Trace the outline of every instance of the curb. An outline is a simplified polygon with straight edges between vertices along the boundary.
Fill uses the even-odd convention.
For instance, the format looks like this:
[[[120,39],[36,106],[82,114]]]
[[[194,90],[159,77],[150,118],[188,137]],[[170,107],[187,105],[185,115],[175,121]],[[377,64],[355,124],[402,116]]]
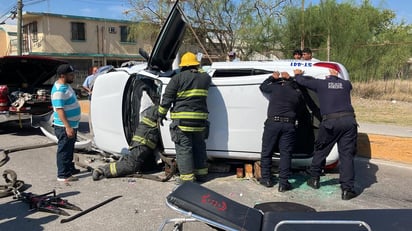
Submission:
[[[371,159],[379,159],[398,162],[409,164],[412,164],[412,137],[401,137],[395,136],[381,135],[369,133],[358,132],[357,148],[357,152],[359,156]],[[90,106],[88,99],[79,101],[81,108],[82,114],[89,114],[89,104]]]
[[[358,140],[357,144],[358,146],[357,151],[359,156],[371,159],[379,159],[391,161],[399,162],[407,164],[412,164],[412,137],[402,137],[382,135],[374,134],[362,133],[358,133]]]

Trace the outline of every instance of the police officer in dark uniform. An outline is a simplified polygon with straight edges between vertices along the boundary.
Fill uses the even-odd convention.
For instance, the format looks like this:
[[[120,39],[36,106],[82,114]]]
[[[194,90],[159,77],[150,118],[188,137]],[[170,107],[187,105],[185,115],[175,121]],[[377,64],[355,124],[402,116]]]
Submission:
[[[176,160],[180,176],[177,180],[178,185],[179,184],[189,181],[195,181],[205,182],[208,172],[206,148],[205,140],[208,136],[209,124],[207,120],[208,116],[207,100],[208,91],[211,81],[211,77],[206,73],[199,70],[200,63],[197,59],[195,54],[188,52],[182,56],[180,66],[182,71],[172,78],[166,87],[159,109],[159,120],[161,125],[169,109],[172,121],[170,129],[172,140],[175,144],[176,152]]]
[[[297,83],[291,78],[287,72],[282,72],[281,77],[279,72],[276,71],[260,85],[260,90],[264,93],[269,94],[269,104],[267,114],[267,119],[264,125],[264,130],[262,140],[261,165],[261,175],[260,184],[269,187],[273,187],[273,182],[271,178],[272,156],[275,151],[276,146],[278,145],[280,153],[279,176],[279,181],[278,192],[285,192],[293,188],[289,182],[291,163],[291,157],[296,141],[296,134],[295,125],[297,114],[301,113],[304,107],[304,102],[302,94],[298,87]]]
[[[355,117],[354,110],[351,104],[351,99],[350,94],[352,87],[350,81],[344,80],[338,77],[339,70],[329,69],[330,74],[325,80],[317,79],[303,75],[303,70],[294,70],[296,80],[299,84],[316,92],[318,96],[322,118],[319,129],[318,137],[315,143],[315,148],[311,165],[310,170],[311,177],[307,180],[307,184],[314,189],[320,188],[320,178],[324,165],[324,161],[336,142],[338,146],[340,165],[340,183],[342,191],[342,200],[350,200],[358,195],[354,190],[354,180],[355,176],[354,169],[354,158],[357,148],[357,123]]]
[[[104,177],[109,178],[126,176],[138,172],[142,172],[146,168],[155,167],[155,158],[154,151],[156,148],[159,141],[159,132],[157,124],[158,112],[158,106],[151,106],[142,112],[142,118],[132,138],[132,143],[129,148],[130,154],[125,156],[118,161],[96,168],[93,172],[92,177],[94,181],[102,179]]]

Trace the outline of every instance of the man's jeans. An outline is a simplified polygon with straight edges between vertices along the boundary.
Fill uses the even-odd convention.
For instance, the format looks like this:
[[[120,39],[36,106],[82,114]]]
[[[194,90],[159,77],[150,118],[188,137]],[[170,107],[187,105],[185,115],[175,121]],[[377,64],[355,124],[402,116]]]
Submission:
[[[73,156],[74,151],[74,147],[76,140],[77,133],[77,129],[75,129],[75,136],[72,138],[68,138],[67,134],[66,133],[65,127],[54,126],[55,134],[58,139],[57,156],[56,155],[57,163],[57,177],[60,178],[67,178],[71,176],[74,169]]]

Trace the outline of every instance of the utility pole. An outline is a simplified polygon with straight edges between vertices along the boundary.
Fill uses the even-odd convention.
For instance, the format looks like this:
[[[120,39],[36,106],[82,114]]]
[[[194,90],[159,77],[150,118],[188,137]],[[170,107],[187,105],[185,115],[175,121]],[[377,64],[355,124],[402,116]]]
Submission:
[[[330,50],[331,48],[330,41],[331,43],[330,38],[330,30],[328,30],[327,41],[327,61],[330,61]]]
[[[17,53],[19,56],[22,55],[22,11],[23,5],[22,0],[18,0],[17,3],[17,17],[18,21],[17,26]]]
[[[305,48],[304,47],[304,0],[302,0],[301,13],[301,49]]]

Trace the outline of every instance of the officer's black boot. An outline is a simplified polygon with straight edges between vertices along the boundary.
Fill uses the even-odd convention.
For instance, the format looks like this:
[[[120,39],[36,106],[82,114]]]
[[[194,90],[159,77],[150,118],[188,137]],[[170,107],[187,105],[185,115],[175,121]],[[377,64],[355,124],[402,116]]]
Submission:
[[[279,183],[278,190],[280,192],[284,192],[289,191],[293,189],[293,186],[289,183],[291,182],[286,181],[286,183]]]
[[[269,188],[274,186],[274,182],[269,178],[270,179],[263,178],[262,177],[259,181],[260,184],[264,186]]]
[[[314,189],[319,189],[320,187],[320,178],[318,177],[312,177],[307,180],[307,185],[313,188]]]
[[[356,197],[357,196],[359,195],[353,190],[342,190],[342,200],[349,200]]]

